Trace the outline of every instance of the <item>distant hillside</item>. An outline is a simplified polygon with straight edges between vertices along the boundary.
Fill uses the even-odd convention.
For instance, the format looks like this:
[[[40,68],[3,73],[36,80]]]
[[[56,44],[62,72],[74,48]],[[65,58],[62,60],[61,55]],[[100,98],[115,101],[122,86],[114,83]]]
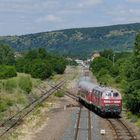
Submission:
[[[46,32],[31,34],[19,36],[8,36],[0,37],[0,42],[5,43],[10,45],[18,51],[23,51],[35,48],[43,47],[47,49],[48,51],[63,54],[70,56],[76,56],[85,57],[90,56],[93,52],[98,51],[105,49],[111,48],[116,51],[128,51],[132,50],[134,42],[134,40],[136,32],[140,31],[140,23],[136,23],[134,24],[116,25],[112,26],[98,27],[81,28],[73,29],[60,30],[58,31]]]

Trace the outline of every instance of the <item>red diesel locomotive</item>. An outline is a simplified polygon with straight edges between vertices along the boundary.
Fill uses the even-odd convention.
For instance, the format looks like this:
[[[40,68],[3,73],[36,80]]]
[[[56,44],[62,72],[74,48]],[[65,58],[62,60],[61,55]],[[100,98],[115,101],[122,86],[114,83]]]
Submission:
[[[93,84],[89,79],[91,78],[86,78],[86,77],[81,79],[78,85],[79,91],[79,101],[83,101],[86,102],[91,105],[94,109],[95,110],[100,113],[104,115],[109,114],[115,115],[119,115],[121,113],[122,107],[122,99],[121,95],[117,90],[106,87],[100,86],[96,84]]]

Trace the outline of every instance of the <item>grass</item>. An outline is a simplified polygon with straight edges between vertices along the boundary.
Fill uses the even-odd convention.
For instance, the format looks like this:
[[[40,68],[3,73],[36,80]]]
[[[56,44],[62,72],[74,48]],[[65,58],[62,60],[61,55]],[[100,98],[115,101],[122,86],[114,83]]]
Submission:
[[[5,118],[8,110],[11,110],[11,112],[13,115],[16,111],[17,110],[19,110],[29,103],[29,100],[28,95],[30,91],[40,83],[41,83],[41,80],[37,79],[35,79],[31,78],[31,76],[27,74],[22,74],[18,73],[17,77],[11,78],[4,80],[0,80],[0,120],[3,120],[4,116]],[[16,110],[14,109],[16,108]]]
[[[56,92],[55,95],[57,97],[64,97],[64,92],[60,90],[61,91]]]
[[[137,115],[132,113],[133,112],[128,111],[130,112],[127,112],[127,116],[130,122],[134,123],[138,128],[139,126],[139,131],[140,129],[140,116]]]

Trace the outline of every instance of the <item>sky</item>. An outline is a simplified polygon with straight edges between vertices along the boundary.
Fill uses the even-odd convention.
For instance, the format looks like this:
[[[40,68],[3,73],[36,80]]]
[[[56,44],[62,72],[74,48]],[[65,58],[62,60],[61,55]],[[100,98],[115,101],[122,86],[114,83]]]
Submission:
[[[140,23],[140,0],[0,0],[0,36],[5,35],[20,35],[41,32],[52,31],[62,29],[74,28],[87,27],[93,27],[113,25],[119,24],[134,23]]]

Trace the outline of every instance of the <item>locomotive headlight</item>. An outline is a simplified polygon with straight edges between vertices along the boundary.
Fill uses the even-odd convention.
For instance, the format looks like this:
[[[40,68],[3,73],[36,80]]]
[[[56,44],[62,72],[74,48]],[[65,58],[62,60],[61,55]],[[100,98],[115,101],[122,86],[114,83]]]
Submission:
[[[114,101],[114,103],[122,103],[119,101]]]
[[[104,100],[104,103],[111,103],[111,101],[109,100]]]

